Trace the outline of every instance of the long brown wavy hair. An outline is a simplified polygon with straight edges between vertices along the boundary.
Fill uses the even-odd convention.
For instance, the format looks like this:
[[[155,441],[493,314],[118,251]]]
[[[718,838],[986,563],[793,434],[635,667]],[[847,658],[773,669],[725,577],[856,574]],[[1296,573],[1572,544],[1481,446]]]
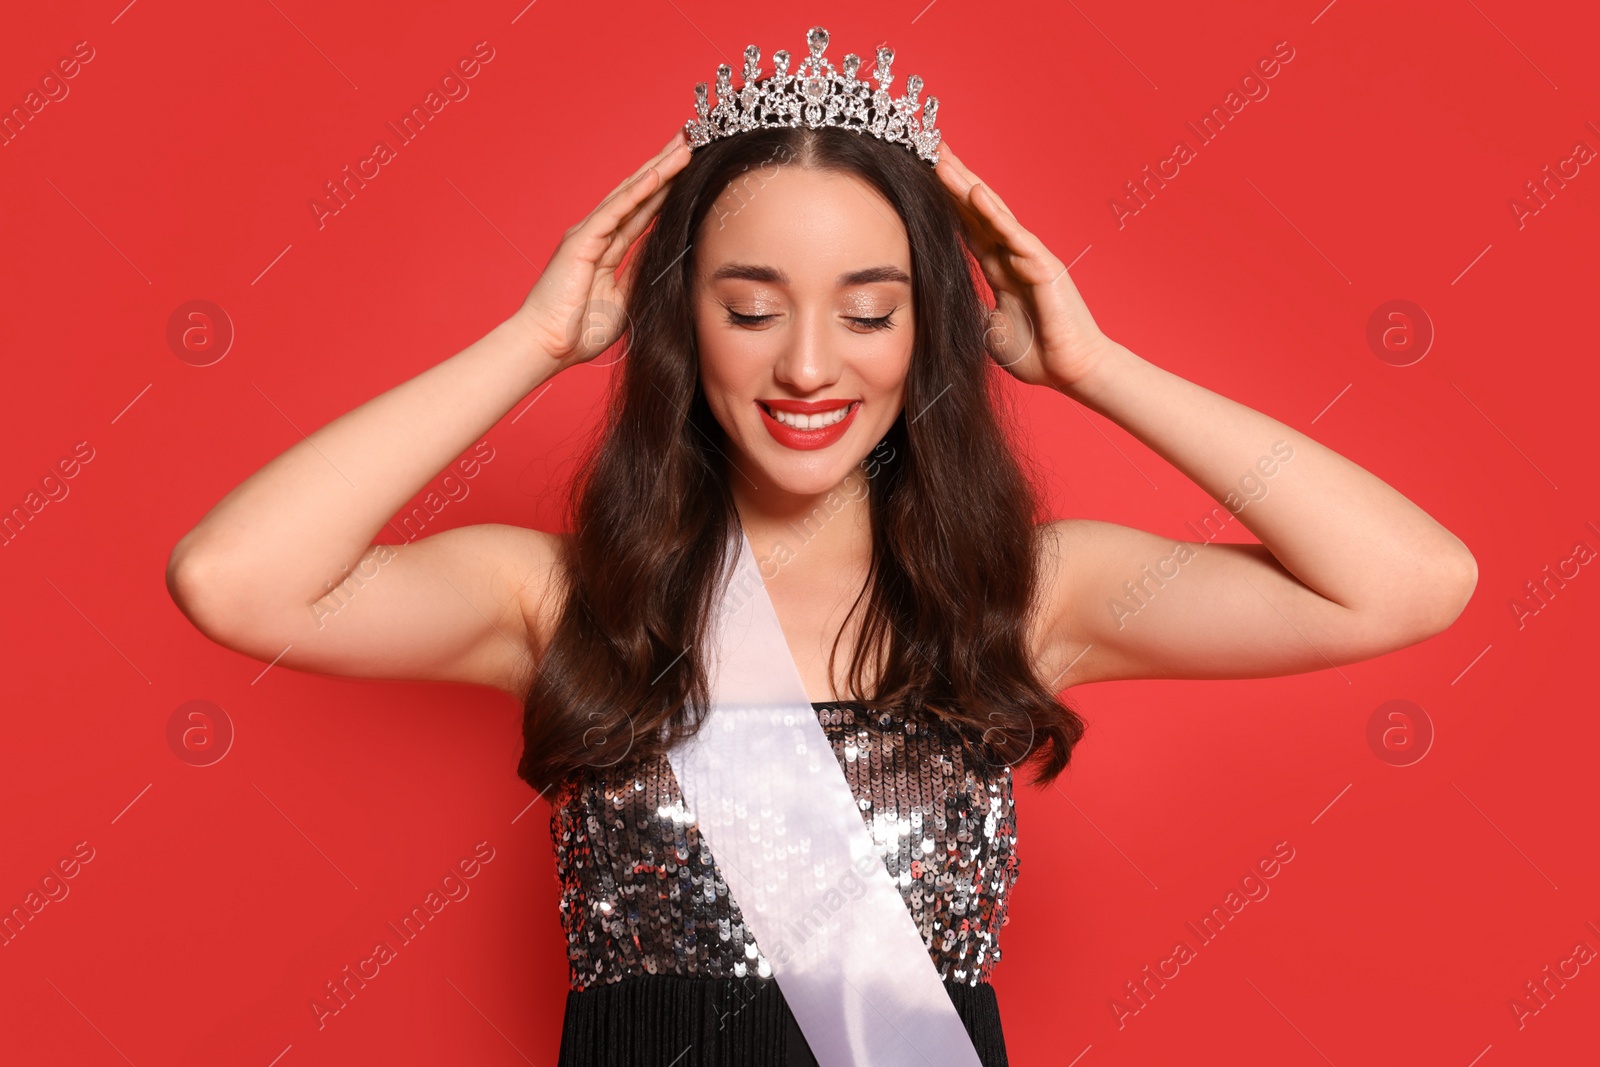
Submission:
[[[691,307],[693,256],[685,254],[718,195],[731,184],[756,182],[780,163],[853,174],[877,189],[898,212],[910,241],[915,332],[902,413],[864,464],[878,465],[867,480],[872,544],[869,575],[846,621],[868,600],[847,679],[851,695],[872,710],[896,708],[954,725],[980,758],[1011,766],[1033,762],[1036,785],[1050,782],[1065,768],[1086,724],[1032,672],[1027,635],[1037,579],[1038,498],[1002,435],[996,370],[984,346],[988,315],[967,246],[966,223],[933,169],[903,147],[840,128],[753,130],[702,146],[674,180],[651,227],[638,243],[627,307],[626,353],[613,380],[604,432],[577,469],[568,504],[572,530],[555,583],[565,600],[526,700],[519,775],[542,793],[576,771],[657,757],[698,729],[710,705],[709,681],[702,653],[733,559],[726,551],[740,524],[728,484],[726,437],[702,393]],[[869,661],[877,693],[861,691]]]

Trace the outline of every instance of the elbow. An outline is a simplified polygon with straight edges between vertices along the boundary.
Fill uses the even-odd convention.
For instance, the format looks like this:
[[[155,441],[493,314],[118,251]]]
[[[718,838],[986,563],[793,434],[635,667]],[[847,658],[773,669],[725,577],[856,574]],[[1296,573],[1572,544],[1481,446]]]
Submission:
[[[165,578],[167,589],[175,604],[188,615],[211,583],[210,579],[216,570],[214,561],[217,554],[206,546],[197,535],[197,530],[192,529],[179,539],[170,552],[166,565]]]
[[[174,546],[168,557],[165,572],[165,582],[169,595],[180,609],[184,608],[185,599],[193,593],[194,589],[192,574],[194,568],[192,562],[191,532],[179,540]]]
[[[192,531],[177,542],[168,558],[165,574],[165,581],[169,596],[186,618],[207,636],[212,636],[212,624],[215,614],[210,606],[216,602],[215,561],[196,548]]]
[[[1447,630],[1462,615],[1475,590],[1478,576],[1476,560],[1464,548],[1424,568],[1418,568],[1404,575],[1394,575],[1392,595],[1381,605],[1375,605],[1363,613],[1362,630],[1366,638],[1384,651],[1392,651],[1422,642]]]
[[[1475,590],[1478,579],[1478,567],[1474,556],[1463,548],[1448,565],[1440,567],[1438,574],[1430,581],[1429,609],[1421,622],[1424,637],[1431,637],[1449,628],[1463,613]]]
[[[231,647],[237,640],[241,621],[246,614],[239,608],[246,597],[231,574],[236,569],[228,556],[210,545],[197,539],[192,530],[174,546],[166,565],[165,582],[171,599],[186,618],[209,639]]]
[[[1451,592],[1445,599],[1445,617],[1444,626],[1450,625],[1461,615],[1474,593],[1478,580],[1478,568],[1475,557],[1463,547],[1450,581],[1445,586]]]

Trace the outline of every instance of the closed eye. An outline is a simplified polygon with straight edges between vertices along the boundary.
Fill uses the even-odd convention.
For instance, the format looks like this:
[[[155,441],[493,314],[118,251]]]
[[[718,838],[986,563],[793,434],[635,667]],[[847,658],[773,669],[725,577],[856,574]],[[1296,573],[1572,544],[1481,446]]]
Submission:
[[[893,328],[892,317],[893,311],[880,317],[853,317],[847,316],[846,320],[869,330],[883,330]],[[755,326],[778,316],[774,314],[758,315],[746,315],[727,308],[727,322],[732,325]]]

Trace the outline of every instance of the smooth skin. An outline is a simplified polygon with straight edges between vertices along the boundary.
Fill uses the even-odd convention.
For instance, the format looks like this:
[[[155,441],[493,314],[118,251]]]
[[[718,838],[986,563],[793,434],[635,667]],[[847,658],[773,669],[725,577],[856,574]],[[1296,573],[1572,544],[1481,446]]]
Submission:
[[[1286,425],[1150,364],[1100,332],[1061,263],[943,143],[937,173],[979,234],[973,250],[997,297],[989,343],[994,360],[1020,381],[1053,389],[1119,423],[1221,502],[1280,440],[1294,447],[1264,496],[1236,515],[1261,545],[1185,542],[1097,519],[1049,522],[1031,638],[1037,676],[1053,690],[1110,679],[1255,677],[1306,672],[1378,656],[1441,632],[1461,613],[1476,583],[1476,563],[1462,542],[1385,482]],[[375,544],[396,511],[526,397],[564,369],[591,360],[622,334],[617,312],[636,279],[624,259],[690,156],[681,131],[568,232],[520,308],[470,347],[328,423],[263,466],[220,501],[173,549],[166,577],[175,602],[206,636],[245,655],[291,668],[343,676],[455,681],[486,685],[524,699],[558,613],[557,534],[505,524],[469,525],[391,547]],[[834,677],[826,672],[828,652],[865,577],[870,545],[862,462],[901,412],[913,338],[911,301],[909,244],[898,217],[872,188],[853,177],[786,166],[759,186],[725,191],[695,240],[692,306],[707,400],[729,439],[727,478],[756,559],[770,559],[790,520],[819,513],[831,516],[765,583],[812,701],[840,699],[860,613],[843,639]],[[820,451],[789,450],[767,434],[756,401],[769,398],[861,400],[846,436]],[[1120,618],[1107,605],[1126,598],[1124,586],[1186,543],[1194,553],[1133,618]],[[367,577],[357,590],[327,595],[351,570]],[[881,267],[873,279],[842,284],[840,274]]]

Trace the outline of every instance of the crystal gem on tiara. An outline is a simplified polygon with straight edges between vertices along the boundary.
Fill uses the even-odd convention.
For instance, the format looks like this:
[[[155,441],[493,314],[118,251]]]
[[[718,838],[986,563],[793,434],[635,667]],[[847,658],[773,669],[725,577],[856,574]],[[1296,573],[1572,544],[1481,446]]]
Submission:
[[[886,45],[879,45],[875,52],[874,87],[856,77],[862,58],[852,53],[844,57],[842,74],[823,55],[830,41],[827,30],[817,25],[807,32],[808,55],[790,73],[790,54],[784,49],[773,54],[775,72],[766,78],[761,77],[760,51],[754,44],[745,47],[741,89],[733,91],[731,66],[719,64],[715,81],[716,105],[710,103],[706,82],[695,84],[695,118],[685,122],[684,131],[691,151],[718,139],[761,128],[834,126],[868,134],[888,142],[904,145],[930,164],[937,164],[941,133],[935,126],[939,101],[933,95],[918,103],[924,80],[915,74],[907,78],[905,94],[895,99],[888,90],[895,77],[889,72],[895,53]]]

